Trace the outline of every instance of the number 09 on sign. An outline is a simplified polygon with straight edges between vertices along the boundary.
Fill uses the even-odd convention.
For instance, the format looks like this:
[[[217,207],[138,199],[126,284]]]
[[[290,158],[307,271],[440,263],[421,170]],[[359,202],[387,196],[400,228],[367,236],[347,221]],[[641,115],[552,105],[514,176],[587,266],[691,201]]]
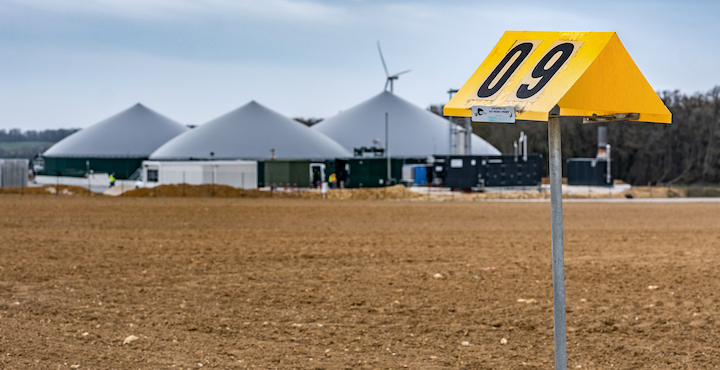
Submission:
[[[514,107],[516,120],[547,121],[552,112],[557,116],[582,118],[634,113],[634,120],[646,122],[670,123],[671,115],[631,58],[614,32],[561,32],[507,31],[484,61],[444,108],[445,116],[475,116],[472,107]]]
[[[562,41],[558,40],[553,43],[539,60],[513,89],[506,101],[532,102],[536,100],[542,91],[568,61],[577,51],[583,43],[582,41]],[[532,53],[542,41],[537,39],[528,41],[517,41],[484,81],[477,90],[474,99],[494,101],[511,79],[524,64]]]

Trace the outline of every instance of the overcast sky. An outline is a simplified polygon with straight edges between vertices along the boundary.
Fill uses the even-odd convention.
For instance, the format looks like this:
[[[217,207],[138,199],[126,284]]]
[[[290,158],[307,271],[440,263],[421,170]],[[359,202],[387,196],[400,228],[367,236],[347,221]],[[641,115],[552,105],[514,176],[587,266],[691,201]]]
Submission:
[[[459,88],[467,80],[506,30],[591,31],[615,31],[655,91],[678,89],[686,93],[703,92],[720,83],[720,1],[493,1],[390,1],[202,0],[0,0],[0,128],[32,129],[86,127],[139,102],[183,124],[201,124],[253,100],[290,117],[330,117],[383,91],[385,76],[375,42],[380,41],[390,73],[412,69],[395,83],[395,94],[423,108],[448,101],[447,88]]]

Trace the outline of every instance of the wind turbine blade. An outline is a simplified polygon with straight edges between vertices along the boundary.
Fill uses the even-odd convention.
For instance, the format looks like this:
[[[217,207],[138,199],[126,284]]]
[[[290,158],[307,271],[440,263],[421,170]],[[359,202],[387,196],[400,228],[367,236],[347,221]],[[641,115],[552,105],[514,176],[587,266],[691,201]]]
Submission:
[[[388,84],[392,83],[391,82],[391,80],[389,79],[387,79],[386,82],[384,89],[386,92],[388,88]]]
[[[392,76],[389,77],[398,77],[399,75],[411,72],[411,70],[405,70],[407,71],[403,71],[396,74]]]
[[[377,41],[377,45],[380,57],[387,77],[389,77],[389,73],[385,63],[383,55],[381,49],[379,41]]]

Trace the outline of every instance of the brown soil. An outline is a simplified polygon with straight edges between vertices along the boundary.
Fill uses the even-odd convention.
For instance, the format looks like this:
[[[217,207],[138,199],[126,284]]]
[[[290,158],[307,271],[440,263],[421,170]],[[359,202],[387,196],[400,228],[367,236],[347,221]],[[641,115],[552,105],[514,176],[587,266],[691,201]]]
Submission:
[[[255,189],[245,190],[223,185],[164,185],[153,188],[139,188],[125,192],[121,196],[130,197],[211,197],[234,198],[280,198],[285,199],[290,198],[313,199],[415,199],[424,198],[427,196],[407,190],[405,186],[399,185],[383,188],[339,189],[329,189],[327,194],[323,195],[318,189],[292,189],[288,191],[263,191]]]
[[[553,349],[549,203],[300,200],[296,199],[156,198],[31,196],[0,195],[0,368],[11,369],[152,369],[189,368],[336,369],[341,368],[482,369],[553,368]],[[720,203],[636,204],[566,203],[565,221],[569,368],[598,369],[707,369],[720,365],[720,268]],[[131,334],[139,339],[122,344]]]
[[[87,188],[72,186],[61,185],[57,186],[53,185],[45,185],[41,187],[0,187],[0,194],[34,195],[50,195],[61,196],[84,195],[86,196],[90,194]],[[102,196],[102,194],[93,194],[92,195]]]
[[[547,199],[550,195],[548,189],[540,190],[529,186],[526,190],[479,192],[468,192],[456,191],[451,194],[414,192],[401,185],[377,188],[341,189],[329,189],[326,195],[321,194],[318,189],[290,189],[286,191],[263,191],[255,189],[245,190],[223,185],[180,185],[164,185],[153,188],[139,188],[125,192],[120,196],[129,197],[207,197],[230,198],[277,198],[359,200],[370,199],[392,199],[399,200],[404,199],[459,200],[472,201],[490,199]],[[685,197],[684,190],[676,188],[660,188],[635,187],[624,192],[610,193],[596,189],[589,193],[582,192],[574,194],[566,193],[562,197],[579,199],[596,198],[652,198]]]

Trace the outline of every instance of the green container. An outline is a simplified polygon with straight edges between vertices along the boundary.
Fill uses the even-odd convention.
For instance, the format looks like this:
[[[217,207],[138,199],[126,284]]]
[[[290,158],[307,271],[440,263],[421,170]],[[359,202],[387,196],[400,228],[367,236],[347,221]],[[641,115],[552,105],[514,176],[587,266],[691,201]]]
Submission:
[[[387,168],[387,158],[381,157],[373,157],[371,158],[351,158],[346,160],[349,166],[347,185],[345,186],[349,188],[374,187],[381,187],[386,186]],[[402,177],[402,169],[404,164],[422,164],[426,163],[426,158],[391,158],[391,185],[399,183]]]
[[[116,179],[128,179],[137,169],[141,167],[142,161],[148,158],[85,158],[75,157],[71,158],[55,157],[44,157],[44,170],[37,174],[41,175],[54,176],[84,177],[88,171],[88,161],[89,163],[89,169],[96,173],[106,173],[110,174],[115,173]]]
[[[310,187],[311,182],[310,167],[311,161],[302,159],[294,159],[292,160],[266,160],[264,163],[264,182],[265,186],[285,186]]]

